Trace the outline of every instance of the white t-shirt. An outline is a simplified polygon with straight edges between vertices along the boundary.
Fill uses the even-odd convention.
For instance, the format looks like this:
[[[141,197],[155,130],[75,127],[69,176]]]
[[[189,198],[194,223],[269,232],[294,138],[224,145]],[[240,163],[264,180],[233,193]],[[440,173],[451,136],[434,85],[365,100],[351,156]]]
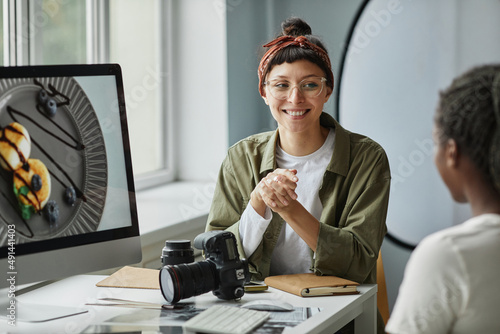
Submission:
[[[403,281],[400,288],[398,297],[386,329],[387,333],[500,333],[500,287],[499,283],[500,273],[500,215],[492,214],[485,214],[470,219],[462,224],[438,232],[425,238],[414,251],[406,267]]]
[[[331,160],[334,144],[334,130],[330,129],[328,136],[321,148],[309,155],[298,157],[289,155],[278,146],[276,153],[277,167],[287,169],[296,169],[299,180],[296,187],[297,200],[319,221],[323,208],[319,196],[319,191],[326,168]],[[270,275],[304,273],[309,271],[311,264],[310,248],[295,232],[288,224],[284,224],[281,231],[271,259]],[[267,207],[264,219],[254,210],[252,206],[248,205],[240,219],[239,231],[245,253],[248,258],[255,251],[262,240],[263,235],[271,220],[272,216],[271,210]]]

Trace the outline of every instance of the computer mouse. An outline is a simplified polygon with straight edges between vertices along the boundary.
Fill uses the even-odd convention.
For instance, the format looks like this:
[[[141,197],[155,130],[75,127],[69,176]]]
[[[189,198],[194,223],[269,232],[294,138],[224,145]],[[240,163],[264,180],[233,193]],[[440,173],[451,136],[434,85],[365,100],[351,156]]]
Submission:
[[[255,310],[270,311],[293,311],[294,307],[290,304],[286,302],[278,300],[262,299],[263,300],[258,300],[250,301],[242,305],[241,307]]]

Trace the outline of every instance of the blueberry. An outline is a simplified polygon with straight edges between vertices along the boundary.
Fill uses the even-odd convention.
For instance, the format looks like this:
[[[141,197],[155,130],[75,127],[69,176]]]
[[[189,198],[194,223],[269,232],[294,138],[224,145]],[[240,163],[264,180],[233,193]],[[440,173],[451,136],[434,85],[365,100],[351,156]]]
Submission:
[[[57,105],[55,100],[51,98],[49,98],[44,105],[44,108],[47,114],[52,117],[56,114],[57,110]]]
[[[41,89],[38,94],[37,98],[38,102],[42,105],[45,105],[49,97],[47,91],[45,89]]]
[[[59,217],[59,209],[57,204],[54,200],[50,200],[46,205],[44,209],[45,216],[48,221],[52,224],[56,223]]]
[[[41,178],[38,174],[34,174],[32,177],[31,182],[31,187],[34,192],[39,191],[42,187],[42,182]]]
[[[76,201],[76,192],[74,188],[73,187],[69,187],[65,189],[64,199],[66,202],[66,203],[72,206]]]

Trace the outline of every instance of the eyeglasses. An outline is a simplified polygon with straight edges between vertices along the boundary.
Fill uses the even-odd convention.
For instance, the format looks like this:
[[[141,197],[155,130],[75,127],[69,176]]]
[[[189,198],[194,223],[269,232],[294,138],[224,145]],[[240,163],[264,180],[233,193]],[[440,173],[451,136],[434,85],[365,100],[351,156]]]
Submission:
[[[328,80],[324,77],[311,77],[305,79],[294,85],[287,81],[278,79],[264,82],[264,83],[273,97],[279,100],[286,100],[290,95],[294,87],[297,87],[303,96],[307,98],[314,98],[320,95],[324,88],[324,83]]]

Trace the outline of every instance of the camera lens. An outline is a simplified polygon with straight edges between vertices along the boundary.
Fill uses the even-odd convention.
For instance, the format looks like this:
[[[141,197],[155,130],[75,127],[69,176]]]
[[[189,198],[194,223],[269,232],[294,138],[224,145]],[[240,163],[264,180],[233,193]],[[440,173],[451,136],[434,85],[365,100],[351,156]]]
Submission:
[[[189,240],[167,240],[165,246],[162,251],[161,261],[163,266],[168,265],[175,265],[183,263],[189,263],[194,262],[194,253],[193,249]]]
[[[213,264],[207,261],[201,261],[199,262],[191,263],[187,264],[183,263],[178,265],[169,265],[165,266],[161,269],[159,278],[161,290],[164,297],[169,303],[175,303],[182,299],[183,299],[202,294],[213,290],[218,286],[218,282],[216,280],[216,272]]]

